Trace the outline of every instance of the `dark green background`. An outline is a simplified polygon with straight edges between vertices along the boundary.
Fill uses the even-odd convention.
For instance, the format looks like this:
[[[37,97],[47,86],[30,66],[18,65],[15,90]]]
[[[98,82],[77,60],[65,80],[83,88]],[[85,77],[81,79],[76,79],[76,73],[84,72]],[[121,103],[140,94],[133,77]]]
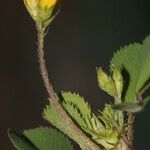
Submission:
[[[98,88],[96,78],[96,67],[101,66],[108,70],[109,61],[112,56],[114,51],[131,42],[141,42],[150,32],[150,0],[63,0],[61,11],[49,29],[49,33],[46,39],[46,52],[48,68],[50,74],[50,78],[54,86],[56,91],[74,91],[85,97],[90,103],[94,111],[103,107],[105,102],[109,102],[111,98],[106,96],[106,94]],[[1,2],[0,17],[0,150],[9,150],[13,149],[6,134],[7,128],[12,128],[18,131],[22,131],[22,129],[34,128],[40,125],[47,125],[46,121],[43,120],[41,115],[43,107],[47,102],[47,96],[40,77],[38,68],[36,46],[36,31],[33,22],[27,13],[22,1],[22,0],[6,0]],[[150,144],[150,128],[149,130],[150,122],[149,117],[150,111],[148,110],[138,115],[136,120],[135,139],[135,144],[136,150],[149,150]]]

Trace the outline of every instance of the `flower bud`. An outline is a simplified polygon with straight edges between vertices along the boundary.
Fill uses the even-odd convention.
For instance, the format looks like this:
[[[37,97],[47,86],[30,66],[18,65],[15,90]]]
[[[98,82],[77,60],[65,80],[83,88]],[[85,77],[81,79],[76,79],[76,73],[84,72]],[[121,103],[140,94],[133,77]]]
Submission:
[[[97,75],[99,86],[101,89],[105,91],[112,96],[115,97],[117,96],[117,93],[114,81],[111,79],[112,78],[108,76],[102,69],[103,68],[98,68],[97,71]]]
[[[48,9],[52,7],[56,4],[57,0],[39,0],[39,7],[42,9]]]
[[[52,14],[54,7],[57,1],[58,0],[24,0],[24,3],[28,11],[33,19],[36,23],[43,23],[43,24],[47,22],[53,17]]]
[[[116,87],[117,95],[118,98],[121,98],[121,96],[123,89],[123,78],[118,68],[116,67],[112,67],[113,73],[112,77],[114,81]]]

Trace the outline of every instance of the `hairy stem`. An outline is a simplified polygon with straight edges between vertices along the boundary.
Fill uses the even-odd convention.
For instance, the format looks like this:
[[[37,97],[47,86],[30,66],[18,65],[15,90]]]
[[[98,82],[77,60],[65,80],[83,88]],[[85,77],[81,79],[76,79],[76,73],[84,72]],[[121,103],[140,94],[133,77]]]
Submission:
[[[133,148],[130,144],[126,138],[122,138],[120,141],[119,149],[117,150],[133,150]]]
[[[129,116],[128,119],[128,129],[127,136],[129,141],[132,148],[133,150],[133,146],[134,132],[134,127],[135,119],[135,115],[136,114],[130,113],[127,115]]]
[[[49,97],[51,101],[51,103],[59,113],[64,120],[71,129],[75,131],[76,135],[73,137],[71,138],[74,140],[82,147],[87,150],[100,150],[100,148],[94,143],[78,128],[67,114],[63,108],[58,101],[55,95],[55,93],[53,89],[52,84],[51,84],[48,76],[48,72],[46,67],[46,63],[44,57],[44,42],[45,28],[38,24],[37,26],[38,34],[38,55],[39,61],[40,73],[47,91]],[[81,140],[81,141],[78,140],[79,136]]]

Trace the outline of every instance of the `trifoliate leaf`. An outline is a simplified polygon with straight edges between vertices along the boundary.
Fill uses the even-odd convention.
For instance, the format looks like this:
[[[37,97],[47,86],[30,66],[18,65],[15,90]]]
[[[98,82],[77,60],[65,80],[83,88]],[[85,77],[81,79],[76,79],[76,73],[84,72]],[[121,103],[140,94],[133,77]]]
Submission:
[[[47,105],[43,112],[43,115],[44,119],[45,119],[60,130],[77,143],[82,147],[85,147],[86,149],[85,145],[86,145],[80,136],[78,136],[78,135],[75,131],[75,130],[70,127],[63,119],[59,113],[57,111],[54,106],[50,103],[51,104]],[[76,115],[78,115],[77,113]]]
[[[79,94],[77,94],[69,92],[62,92],[63,102],[64,103],[68,104],[69,102],[69,104],[75,106],[73,107],[77,107],[79,112],[84,116],[89,115],[91,115],[91,109],[89,105],[84,99],[84,98],[79,96]]]
[[[119,139],[118,128],[122,133],[123,127],[123,116],[121,112],[119,111],[114,110],[110,105],[106,105],[104,110],[100,116],[99,115],[99,119],[94,113],[92,113],[90,106],[86,103],[84,99],[77,94],[73,94],[69,92],[64,93],[63,91],[62,96],[63,97],[62,104],[63,106],[72,118],[74,120],[75,120],[78,125],[79,126],[85,131],[92,136],[93,140],[102,145],[107,149],[111,149],[115,146],[113,145],[117,145]]]
[[[150,37],[149,37],[144,40],[143,45],[139,44],[130,44],[130,45],[123,48],[115,54],[114,53],[114,57],[112,59],[111,63],[118,67],[122,70],[124,70],[128,73],[129,77],[129,84],[127,87],[127,90],[125,96],[125,102],[128,103],[135,103],[136,101],[136,96],[141,89],[145,87],[144,86],[146,82],[149,79],[150,75],[150,67],[149,63],[150,57]],[[126,80],[126,83],[124,84],[128,84]]]
[[[62,92],[62,96],[63,100],[62,99],[62,104],[65,109],[77,123],[79,123],[82,128],[82,126],[85,127],[88,125],[85,121],[84,118],[92,117],[91,116],[91,109],[87,102],[85,102],[84,98],[81,97],[77,94],[69,92]]]
[[[61,96],[57,96],[60,98],[60,102],[66,111],[77,125],[83,130],[87,133],[91,135],[94,134],[99,131],[100,127],[102,127],[102,125],[98,119],[91,111],[91,109],[87,102],[85,102],[85,100],[77,94],[74,94],[70,92],[62,92]],[[46,106],[43,113],[43,117],[55,126],[66,134],[71,138],[82,146],[82,139],[76,135],[72,129],[68,127],[68,125],[64,122],[62,118],[51,104],[50,104]]]
[[[97,143],[109,150],[110,149],[115,148],[115,147],[118,143],[120,136],[121,133],[122,135],[123,127],[123,117],[122,112],[113,109],[110,105],[106,105],[104,111],[98,116],[97,116],[92,112],[90,107],[88,103],[81,97],[77,94],[69,92],[62,92],[60,97],[59,95],[58,97],[60,102],[66,111],[70,116],[79,128],[83,130],[85,132]],[[80,137],[76,138],[77,136],[72,129],[68,127],[68,125],[64,122],[62,118],[57,112],[54,107],[50,104],[45,108],[43,113],[43,117],[62,131],[78,143],[81,143],[81,144],[78,145],[82,145]]]
[[[41,127],[40,128],[30,129],[31,130],[26,130],[22,133],[39,149],[40,150],[73,150],[73,148],[71,144],[70,143],[67,138],[65,138],[63,134],[51,128],[47,128]]]
[[[94,140],[98,143],[102,145],[107,148],[112,148],[112,145],[111,145],[101,138],[100,138],[97,136],[100,130],[101,131],[103,128],[103,126],[99,120],[92,112],[90,107],[86,101],[85,103],[85,100],[77,94],[69,92],[63,92],[62,95],[62,105],[69,114],[74,121],[86,132],[91,135]]]
[[[20,135],[13,131],[14,130],[9,129],[8,131],[8,135],[12,143],[17,150],[38,150],[24,135]]]
[[[92,113],[91,109],[88,103],[86,102],[85,102],[84,98],[81,97],[77,94],[69,92],[62,92],[62,96],[63,100],[62,101],[62,105],[72,118],[81,128],[88,130],[88,129],[91,130],[97,130],[102,126],[98,119],[94,114],[95,113]]]

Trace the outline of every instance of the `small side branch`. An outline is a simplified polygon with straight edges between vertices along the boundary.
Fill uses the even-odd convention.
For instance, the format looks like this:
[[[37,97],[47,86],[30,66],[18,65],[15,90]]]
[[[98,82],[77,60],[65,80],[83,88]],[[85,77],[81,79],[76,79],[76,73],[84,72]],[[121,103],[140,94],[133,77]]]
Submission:
[[[140,91],[139,95],[143,95],[145,91],[149,89],[150,87],[150,83],[149,83]]]

